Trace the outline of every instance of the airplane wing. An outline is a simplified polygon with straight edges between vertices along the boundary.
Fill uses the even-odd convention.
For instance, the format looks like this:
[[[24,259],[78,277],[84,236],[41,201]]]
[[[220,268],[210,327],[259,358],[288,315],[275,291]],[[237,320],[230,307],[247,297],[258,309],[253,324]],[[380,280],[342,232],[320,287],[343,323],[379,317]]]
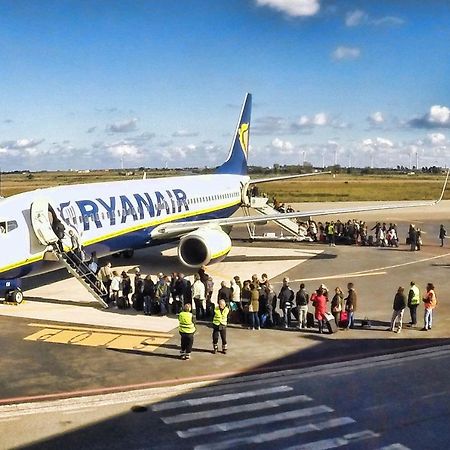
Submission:
[[[327,174],[331,174],[331,171],[326,171],[324,172],[318,172],[302,174],[289,175],[283,176],[264,178],[254,179],[250,179],[249,183],[250,185],[254,184],[270,182],[280,181],[288,179],[304,177],[308,177]]]
[[[382,210],[390,210],[431,206],[437,205],[442,199],[446,188],[450,172],[450,169],[447,173],[440,197],[436,200],[432,201],[417,201],[397,203],[382,203],[369,205],[329,209],[321,209],[297,211],[292,213],[281,213],[265,215],[258,215],[226,218],[186,222],[174,222],[160,225],[153,230],[151,234],[152,238],[158,239],[170,238],[183,235],[202,227],[225,227],[235,225],[270,221],[274,221],[282,219],[287,219],[306,218],[318,216]]]

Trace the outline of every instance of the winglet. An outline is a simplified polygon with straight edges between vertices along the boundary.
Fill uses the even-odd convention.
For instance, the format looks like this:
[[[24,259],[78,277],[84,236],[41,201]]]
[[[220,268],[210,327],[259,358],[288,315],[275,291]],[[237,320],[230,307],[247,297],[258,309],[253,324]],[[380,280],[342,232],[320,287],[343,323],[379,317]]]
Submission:
[[[450,169],[448,169],[446,177],[444,184],[442,188],[441,194],[438,200],[437,200],[432,204],[438,204],[443,198],[448,182],[449,175],[450,173]]]
[[[216,173],[221,174],[226,174],[247,175],[247,164],[249,140],[252,99],[252,95],[247,92],[243,105],[237,127],[234,135],[232,145],[227,160],[222,165],[217,168]]]

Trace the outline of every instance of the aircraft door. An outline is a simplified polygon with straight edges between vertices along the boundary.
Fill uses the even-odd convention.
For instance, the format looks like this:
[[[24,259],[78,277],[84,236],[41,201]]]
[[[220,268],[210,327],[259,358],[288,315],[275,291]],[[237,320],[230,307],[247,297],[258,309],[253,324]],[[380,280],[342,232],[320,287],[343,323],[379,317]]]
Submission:
[[[45,246],[57,242],[58,238],[53,228],[53,225],[56,218],[52,212],[51,208],[48,201],[44,199],[37,199],[32,204],[30,209],[31,215],[31,223],[35,234],[40,243]]]
[[[241,200],[243,205],[250,205],[250,198],[248,194],[249,184],[248,182],[244,184],[244,183],[241,182]]]

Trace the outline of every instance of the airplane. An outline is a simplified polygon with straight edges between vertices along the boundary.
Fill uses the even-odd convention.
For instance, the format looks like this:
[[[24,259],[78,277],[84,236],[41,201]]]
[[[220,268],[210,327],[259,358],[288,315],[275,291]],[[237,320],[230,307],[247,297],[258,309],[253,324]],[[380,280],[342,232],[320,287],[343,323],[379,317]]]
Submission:
[[[245,98],[227,160],[212,174],[202,175],[80,184],[39,189],[11,196],[0,200],[0,290],[5,291],[5,298],[17,303],[23,302],[23,294],[19,287],[21,278],[60,269],[65,263],[65,256],[72,248],[71,234],[82,244],[86,255],[96,254],[97,258],[178,240],[178,258],[186,266],[193,269],[220,261],[230,252],[232,244],[229,234],[233,225],[292,218],[398,208],[435,205],[442,199],[447,182],[448,174],[440,198],[432,202],[421,201],[408,204],[393,204],[306,211],[290,213],[231,217],[241,206],[249,203],[247,192],[249,186],[259,183],[320,174],[314,173],[283,176],[272,178],[250,179],[247,170],[252,95],[248,93]]]

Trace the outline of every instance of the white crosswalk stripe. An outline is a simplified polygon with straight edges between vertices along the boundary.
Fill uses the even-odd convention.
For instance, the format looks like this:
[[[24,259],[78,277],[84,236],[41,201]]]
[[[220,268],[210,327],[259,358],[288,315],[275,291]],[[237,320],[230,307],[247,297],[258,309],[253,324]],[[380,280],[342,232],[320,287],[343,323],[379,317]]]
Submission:
[[[244,390],[248,383],[235,381],[230,385],[219,385],[200,388],[199,397],[163,402],[152,406],[152,411],[170,414],[159,418],[167,425],[176,426],[175,430],[182,443],[179,447],[200,450],[222,450],[258,446],[282,448],[289,450],[325,450],[343,447],[368,440],[380,438],[380,434],[368,429],[358,430],[356,420],[348,416],[339,416],[333,408],[324,404],[313,404],[314,400],[310,396],[302,394],[294,395],[294,374],[289,374],[284,380],[283,385],[275,386],[270,381],[263,385],[263,380],[254,380],[258,387],[251,390]],[[380,448],[379,450],[410,450],[399,443]],[[238,391],[233,393],[230,389]]]
[[[341,437],[326,439],[303,444],[289,447],[285,450],[326,450],[340,447],[364,440],[378,437],[380,435],[370,430],[366,430],[359,432],[345,435]]]
[[[260,389],[258,390],[250,390],[238,393],[232,393],[215,396],[205,397],[162,403],[152,406],[152,411],[161,411],[185,407],[197,406],[206,404],[221,403],[246,398],[256,397],[262,395],[281,393],[291,391],[294,389],[288,386],[279,386],[277,387]]]
[[[399,443],[395,443],[390,445],[381,447],[379,450],[410,450],[409,448]]]
[[[273,414],[246,419],[221,423],[207,426],[192,428],[185,431],[178,431],[177,433],[180,437],[185,438],[212,433],[217,432],[222,432],[248,428],[249,427],[262,425],[289,420],[308,417],[311,416],[326,413],[333,412],[333,408],[323,405],[313,407],[294,410],[277,414]]]
[[[262,433],[249,437],[231,439],[214,444],[197,445],[194,450],[223,450],[233,448],[238,445],[251,444],[259,444],[276,441],[280,439],[292,437],[297,435],[315,431],[318,431],[350,424],[356,422],[351,417],[343,417],[316,423],[310,423],[293,427],[283,428],[267,433]]]
[[[171,424],[202,419],[206,419],[234,414],[236,413],[249,412],[274,408],[284,405],[295,403],[299,403],[313,401],[310,397],[303,395],[289,397],[254,403],[244,404],[212,410],[185,413],[174,416],[164,417],[162,419],[164,423]]]

